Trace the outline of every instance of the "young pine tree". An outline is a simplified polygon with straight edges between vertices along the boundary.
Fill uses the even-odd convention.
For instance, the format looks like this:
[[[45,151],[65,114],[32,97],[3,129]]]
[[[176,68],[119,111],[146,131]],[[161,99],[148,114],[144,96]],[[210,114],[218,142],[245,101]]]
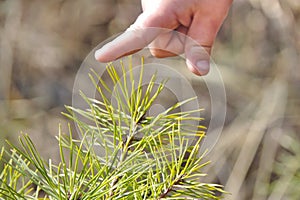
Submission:
[[[133,79],[131,66],[129,69],[129,78],[125,76],[126,70],[123,63],[119,74],[112,64],[108,64],[107,70],[110,80],[116,87],[110,88],[103,79],[94,72],[89,76],[96,87],[99,96],[98,100],[89,98],[82,94],[89,108],[85,110],[71,107],[66,107],[70,114],[64,114],[76,123],[77,131],[81,136],[80,140],[73,139],[71,127],[68,134],[62,133],[61,128],[57,139],[60,152],[60,161],[57,165],[42,159],[28,135],[22,135],[17,146],[10,144],[10,150],[1,150],[0,159],[5,163],[0,174],[0,199],[49,199],[54,200],[125,199],[221,199],[215,194],[223,194],[222,186],[215,184],[204,183],[200,180],[204,175],[200,170],[209,163],[203,161],[203,155],[199,155],[200,143],[201,139],[204,135],[204,128],[198,125],[202,118],[194,117],[193,113],[201,111],[196,110],[181,112],[176,110],[193,99],[188,99],[171,106],[155,116],[150,116],[148,111],[163,90],[166,82],[162,81],[159,85],[155,85],[156,75],[152,75],[151,81],[145,86],[141,84],[144,76],[142,67],[138,80]],[[197,126],[183,122],[196,121]],[[116,99],[114,106],[110,100],[111,96]],[[195,139],[191,142],[191,138]]]

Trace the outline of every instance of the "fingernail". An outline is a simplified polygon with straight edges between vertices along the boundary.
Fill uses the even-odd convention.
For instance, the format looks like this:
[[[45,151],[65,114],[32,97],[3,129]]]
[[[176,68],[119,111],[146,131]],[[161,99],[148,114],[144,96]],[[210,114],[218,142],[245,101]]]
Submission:
[[[97,59],[99,52],[99,50],[96,50],[94,54],[94,57]]]
[[[206,74],[209,70],[210,65],[208,60],[200,60],[196,62],[196,66],[198,71],[202,74]]]

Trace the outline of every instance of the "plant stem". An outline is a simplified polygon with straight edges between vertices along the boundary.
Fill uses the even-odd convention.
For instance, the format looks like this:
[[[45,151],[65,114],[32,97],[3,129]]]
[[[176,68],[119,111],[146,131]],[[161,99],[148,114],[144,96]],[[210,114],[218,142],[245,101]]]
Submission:
[[[158,200],[161,199],[165,198],[173,189],[175,187],[173,186],[181,182],[183,179],[182,177],[184,176],[182,174],[180,177],[171,184],[170,185],[159,197]]]
[[[135,123],[133,123],[133,127],[132,131],[128,136],[128,137],[125,142],[122,143],[126,145],[123,145],[122,151],[122,155],[121,153],[119,164],[118,162],[117,167],[116,169],[119,169],[123,163],[124,161],[127,157],[129,149],[129,145],[130,147],[132,140],[133,142],[134,137],[138,132],[138,125]],[[116,185],[119,179],[119,176],[117,176],[111,183],[110,185],[112,189],[113,188]],[[114,194],[114,189],[110,190],[109,197],[112,197]]]

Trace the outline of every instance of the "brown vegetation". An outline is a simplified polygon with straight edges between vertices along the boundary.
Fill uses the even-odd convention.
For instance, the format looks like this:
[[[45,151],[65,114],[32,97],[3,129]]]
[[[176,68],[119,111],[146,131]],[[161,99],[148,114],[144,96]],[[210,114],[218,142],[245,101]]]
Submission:
[[[226,125],[218,143],[209,157],[213,162],[207,173],[209,181],[215,181],[225,185],[225,189],[231,193],[227,199],[253,199],[257,200],[289,198],[288,178],[274,173],[274,163],[288,145],[281,143],[288,134],[300,141],[298,134],[300,130],[300,29],[300,2],[296,0],[251,0],[241,1],[237,0],[233,4],[231,11],[220,32],[212,54],[222,73],[227,95],[227,112]],[[33,136],[43,154],[49,156],[55,156],[58,150],[51,147],[55,140],[53,136],[57,134],[57,124],[65,120],[59,113],[64,110],[63,105],[70,104],[74,77],[82,60],[91,49],[106,38],[125,29],[135,18],[140,11],[139,1],[85,0],[69,0],[33,1],[3,0],[0,3],[0,142],[2,147],[4,138],[12,140],[22,130]],[[191,76],[196,88],[199,81],[195,76]],[[274,180],[286,183],[285,187],[278,185]],[[299,160],[293,169],[297,171],[300,167]],[[270,183],[274,184],[275,189],[270,191]]]

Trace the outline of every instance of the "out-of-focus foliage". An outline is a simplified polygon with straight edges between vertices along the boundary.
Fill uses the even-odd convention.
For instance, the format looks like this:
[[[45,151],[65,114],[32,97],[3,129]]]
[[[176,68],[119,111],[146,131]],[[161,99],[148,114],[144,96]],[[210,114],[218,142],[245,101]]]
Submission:
[[[227,120],[223,133],[211,154],[212,158],[215,162],[208,172],[207,181],[213,180],[226,186],[225,190],[232,193],[229,199],[272,199],[277,182],[285,173],[280,174],[276,172],[278,161],[282,151],[290,148],[281,144],[282,137],[289,133],[296,135],[300,130],[300,30],[300,0],[236,0],[217,38],[212,56],[222,72],[227,94]],[[0,146],[4,138],[13,139],[20,129],[30,133],[35,141],[43,138],[38,147],[43,154],[55,156],[59,153],[51,148],[55,142],[52,135],[57,133],[56,123],[63,120],[59,115],[63,104],[70,104],[74,76],[84,56],[97,44],[109,36],[125,29],[135,18],[141,10],[139,1],[120,0],[116,1],[108,0],[56,0],[48,1],[2,0],[0,4],[0,101]],[[292,191],[282,188],[282,196],[288,198]],[[192,84],[197,88],[200,81],[191,75]],[[283,162],[279,162],[281,167],[289,164]],[[291,137],[298,144],[298,137]],[[209,97],[203,96],[203,102]],[[299,182],[293,182],[296,187]]]
[[[300,163],[299,157],[290,155],[288,160],[282,159],[287,154],[282,154],[283,149],[280,141],[289,133],[297,134],[300,130],[300,58],[299,54],[300,48],[300,2],[292,0],[283,1],[275,0],[251,0],[247,1],[234,1],[231,12],[220,33],[215,46],[214,58],[220,65],[226,87],[228,104],[227,111],[227,124],[212,154],[216,162],[214,167],[207,174],[216,173],[210,177],[226,185],[225,188],[233,195],[227,199],[253,199],[257,200],[292,199],[296,194],[293,187],[300,188],[300,184],[293,178],[287,181],[285,187],[280,187],[280,195],[278,195],[278,187],[283,179],[287,179],[291,165],[299,169]],[[299,137],[293,137],[293,144],[299,146]],[[282,172],[278,174],[279,165]],[[285,150],[292,147],[285,146]],[[288,188],[287,185],[294,185]]]
[[[299,189],[300,181],[300,163],[299,165],[300,157],[300,148],[299,137],[294,134],[288,133],[281,138],[280,143],[283,148],[280,152],[274,168],[274,174],[277,178],[270,184],[270,188],[271,194],[269,199],[299,199],[300,197]]]
[[[34,0],[30,1],[22,0],[5,0],[0,2],[0,146],[3,145],[4,138],[12,140],[21,131],[30,133],[35,141],[42,136],[44,140],[37,145],[45,155],[59,154],[51,148],[43,148],[47,146],[52,146],[56,143],[52,136],[57,134],[57,123],[64,121],[59,112],[64,110],[63,106],[71,103],[71,97],[75,75],[83,59],[94,46],[114,33],[118,33],[131,23],[141,10],[139,1],[89,0],[56,0],[46,1]]]

